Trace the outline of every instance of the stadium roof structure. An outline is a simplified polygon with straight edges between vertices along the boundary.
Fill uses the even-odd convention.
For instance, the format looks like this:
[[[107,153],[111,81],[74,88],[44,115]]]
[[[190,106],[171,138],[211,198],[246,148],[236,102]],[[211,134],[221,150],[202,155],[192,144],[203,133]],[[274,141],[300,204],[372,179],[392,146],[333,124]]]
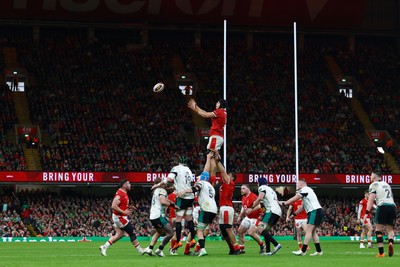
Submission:
[[[399,1],[363,0],[279,0],[248,0],[244,1],[234,0],[87,0],[83,1],[65,0],[40,0],[36,1],[16,0],[3,0],[0,12],[0,21],[4,23],[21,23],[35,21],[39,23],[80,23],[116,25],[130,27],[142,27],[146,26],[163,27],[215,27],[222,24],[226,19],[231,27],[242,27],[254,29],[289,29],[295,21],[302,29],[319,29],[341,31],[372,31],[399,32],[400,24],[398,19],[400,10]]]

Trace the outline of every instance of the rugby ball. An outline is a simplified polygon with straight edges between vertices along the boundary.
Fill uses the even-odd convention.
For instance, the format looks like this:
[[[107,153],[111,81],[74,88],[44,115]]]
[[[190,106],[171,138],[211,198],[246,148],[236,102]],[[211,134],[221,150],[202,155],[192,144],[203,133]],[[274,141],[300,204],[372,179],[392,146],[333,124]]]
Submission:
[[[163,83],[160,82],[158,83],[155,85],[154,84],[153,91],[153,92],[158,93],[162,91],[163,91],[163,90],[165,86]]]

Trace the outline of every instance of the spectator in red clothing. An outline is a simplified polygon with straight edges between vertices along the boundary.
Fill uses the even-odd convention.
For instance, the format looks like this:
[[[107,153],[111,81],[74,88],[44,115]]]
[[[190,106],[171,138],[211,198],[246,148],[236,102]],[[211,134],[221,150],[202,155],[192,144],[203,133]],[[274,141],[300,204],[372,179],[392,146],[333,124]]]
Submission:
[[[22,213],[22,216],[24,224],[30,224],[31,222],[31,215],[32,211],[29,207],[29,206],[25,208]]]

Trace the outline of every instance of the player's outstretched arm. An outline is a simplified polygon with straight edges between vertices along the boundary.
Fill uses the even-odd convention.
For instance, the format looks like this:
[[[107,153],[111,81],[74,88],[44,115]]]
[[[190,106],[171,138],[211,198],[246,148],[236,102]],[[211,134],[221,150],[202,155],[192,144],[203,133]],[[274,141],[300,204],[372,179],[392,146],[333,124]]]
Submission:
[[[301,198],[301,195],[297,194],[296,195],[289,199],[289,200],[283,201],[279,201],[277,202],[281,205],[288,205]]]
[[[227,184],[229,184],[231,179],[230,178],[228,174],[227,174],[225,169],[223,165],[219,160],[217,164],[219,170],[220,170],[222,181]]]
[[[290,220],[290,216],[292,212],[293,207],[291,206],[290,205],[287,211],[286,218],[286,222],[289,222]]]
[[[190,99],[187,106],[192,110],[199,115],[204,118],[214,118],[217,116],[213,113],[215,112],[208,112],[204,110],[197,106],[197,104],[194,99]]]

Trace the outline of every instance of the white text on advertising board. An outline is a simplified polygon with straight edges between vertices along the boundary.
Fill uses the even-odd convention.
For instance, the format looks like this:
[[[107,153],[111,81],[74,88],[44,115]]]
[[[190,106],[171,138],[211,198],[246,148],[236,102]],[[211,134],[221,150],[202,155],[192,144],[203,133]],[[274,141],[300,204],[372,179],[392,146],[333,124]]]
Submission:
[[[78,172],[43,172],[42,175],[42,181],[47,182],[94,182],[94,173]]]

